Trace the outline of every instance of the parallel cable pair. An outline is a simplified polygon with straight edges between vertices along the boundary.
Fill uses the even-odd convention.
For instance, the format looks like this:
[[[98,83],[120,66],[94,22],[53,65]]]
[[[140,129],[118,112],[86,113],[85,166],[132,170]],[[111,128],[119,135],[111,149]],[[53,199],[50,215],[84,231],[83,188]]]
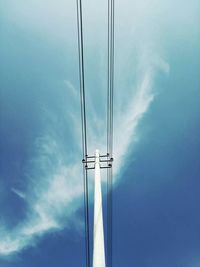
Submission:
[[[108,83],[107,88],[108,86],[107,93],[107,152],[109,153],[110,157],[112,157],[113,149],[113,99],[114,79],[114,0],[108,0],[108,79]]]
[[[108,0],[108,72],[107,105],[107,161],[112,162],[113,150],[113,99],[114,77],[114,0]],[[88,157],[87,153],[88,149],[87,144],[87,134],[86,111],[85,89],[84,70],[84,56],[83,33],[82,3],[82,0],[77,0],[77,17],[78,39],[79,63],[79,73],[80,87],[81,109],[82,140],[83,158],[83,162],[86,162]],[[107,266],[112,267],[112,168],[110,168],[111,164],[108,164],[107,179],[107,245]],[[86,258],[86,266],[90,267],[90,244],[89,221],[89,208],[88,185],[88,175],[87,171],[91,168],[85,168],[86,164],[83,168],[84,190],[84,206],[85,228],[85,236]]]
[[[111,159],[113,156],[113,102],[114,80],[114,0],[108,0],[108,68],[107,103],[107,153]],[[112,267],[112,212],[113,214],[112,207],[112,198],[113,200],[112,191],[112,182],[113,184],[112,178],[113,174],[112,173],[112,168],[111,168],[107,170],[107,265],[108,267]]]
[[[81,114],[82,136],[82,142],[83,158],[87,157],[87,135],[86,114],[85,92],[84,66],[83,39],[83,31],[82,6],[82,2],[81,0],[77,0],[77,19],[78,37],[78,41],[79,63],[79,75],[80,87],[81,109]],[[85,237],[86,259],[86,267],[90,267],[90,243],[89,222],[89,199],[88,192],[88,172],[83,165],[83,172],[84,194],[84,207],[85,229]]]

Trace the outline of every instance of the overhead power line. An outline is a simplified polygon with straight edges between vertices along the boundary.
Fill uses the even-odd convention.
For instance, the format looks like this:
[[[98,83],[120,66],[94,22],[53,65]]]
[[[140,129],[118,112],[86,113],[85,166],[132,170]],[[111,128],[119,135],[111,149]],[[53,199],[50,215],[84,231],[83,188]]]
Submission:
[[[114,80],[114,0],[108,0],[108,52],[107,91],[107,153],[104,155],[99,155],[99,163],[102,165],[99,165],[100,169],[104,168],[108,168],[107,175],[107,267],[112,267],[112,172],[113,150],[113,102]],[[83,161],[84,194],[84,207],[85,229],[85,236],[86,258],[86,266],[90,267],[90,235],[89,211],[88,176],[87,170],[96,168],[90,165],[96,162],[95,156],[88,156],[87,133],[86,101],[85,92],[84,62],[84,53],[83,30],[82,0],[77,0],[77,18],[78,40],[79,66],[80,93],[81,103],[81,117],[82,139]]]
[[[113,105],[114,77],[114,0],[108,0],[108,72],[107,99],[107,153],[111,159],[113,156]],[[113,180],[112,182],[113,177],[112,168],[111,168],[107,170],[107,265],[108,267],[112,267],[112,213],[113,213],[112,209],[113,201],[112,186]]]
[[[79,63],[79,74],[80,86],[81,108],[81,114],[82,136],[83,158],[87,157],[87,137],[86,116],[86,111],[85,90],[84,68],[84,58],[83,37],[82,6],[82,2],[81,0],[77,0],[77,19],[78,37],[78,41]],[[83,165],[83,172],[84,194],[84,207],[85,229],[85,236],[86,258],[86,267],[90,267],[90,244],[89,223],[89,210],[88,189],[88,175],[87,170]]]
[[[80,87],[81,107],[81,115],[82,133],[83,149],[83,153],[84,159],[87,155],[87,136],[86,117],[86,110],[85,91],[85,85],[84,66],[84,57],[83,32],[83,28],[82,9],[82,0],[77,0],[77,18],[78,38],[78,42],[79,62],[79,75]]]
[[[108,0],[108,63],[107,86],[107,152],[109,153],[110,157],[112,157],[113,149],[113,101],[114,81],[114,0]]]

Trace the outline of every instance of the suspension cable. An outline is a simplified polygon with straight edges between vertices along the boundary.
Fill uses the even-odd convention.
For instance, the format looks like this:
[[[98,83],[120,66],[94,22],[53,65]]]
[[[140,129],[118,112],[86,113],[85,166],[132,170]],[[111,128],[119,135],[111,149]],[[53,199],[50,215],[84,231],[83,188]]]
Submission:
[[[108,0],[108,78],[107,101],[107,152],[110,158],[112,158],[113,152],[113,100],[114,78],[114,0]],[[112,200],[112,168],[110,168],[107,172],[107,263],[108,267],[112,267]]]
[[[81,114],[82,136],[83,158],[86,159],[87,155],[87,142],[86,111],[85,91],[84,70],[84,62],[83,43],[83,39],[82,6],[82,2],[81,0],[77,0],[77,21],[78,37],[78,41],[79,63],[79,73],[80,87],[81,109]],[[83,165],[83,172],[84,194],[84,208],[85,230],[85,237],[86,259],[86,267],[90,267],[90,244],[89,223],[89,211],[88,190],[88,177],[87,170]]]
[[[107,105],[107,155],[112,159],[113,149],[113,99],[114,77],[114,0],[108,0],[108,66]],[[84,75],[83,35],[82,10],[82,0],[77,0],[77,17],[78,39],[79,63],[79,73],[80,87],[81,109],[82,140],[83,152],[83,158],[87,160],[87,138],[86,115],[85,86]],[[107,238],[107,256],[108,260],[107,262],[109,267],[112,267],[112,168],[109,168],[107,174]],[[87,170],[83,166],[84,188],[84,194],[85,228],[85,235],[86,257],[86,266],[90,267],[90,247],[89,224],[88,182],[88,177]]]
[[[107,76],[108,74],[107,91],[107,152],[109,153],[110,157],[112,157],[113,149],[113,98],[114,78],[114,0],[108,0],[108,69]]]
[[[83,153],[84,159],[87,155],[87,142],[86,117],[86,113],[85,94],[85,87],[84,68],[84,62],[83,43],[83,39],[82,12],[82,0],[77,0],[77,19],[78,37],[78,41],[79,61],[79,72],[80,88],[81,108],[81,113],[82,131],[83,149]]]

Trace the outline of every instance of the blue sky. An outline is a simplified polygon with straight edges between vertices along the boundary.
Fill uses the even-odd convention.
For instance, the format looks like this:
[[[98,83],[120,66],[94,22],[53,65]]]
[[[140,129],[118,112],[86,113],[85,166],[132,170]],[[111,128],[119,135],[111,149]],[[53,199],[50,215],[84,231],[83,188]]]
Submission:
[[[186,1],[145,1],[115,0],[115,8],[115,74],[114,123],[114,158],[113,229],[113,266],[158,267],[200,267],[200,217],[199,213],[200,191],[200,142],[199,138],[200,128],[200,5],[198,0]],[[21,0],[17,2],[11,0],[1,1],[0,6],[0,191],[0,267],[65,266],[82,266],[85,259],[84,251],[83,185],[81,163],[81,139],[78,64],[76,19],[76,6],[74,1]],[[86,88],[89,148],[91,154],[97,146],[101,152],[105,152],[107,44],[106,20],[107,10],[106,1],[85,1],[83,3],[84,21]],[[91,172],[90,181],[90,209],[92,218],[93,177]],[[101,174],[105,182],[105,173]]]

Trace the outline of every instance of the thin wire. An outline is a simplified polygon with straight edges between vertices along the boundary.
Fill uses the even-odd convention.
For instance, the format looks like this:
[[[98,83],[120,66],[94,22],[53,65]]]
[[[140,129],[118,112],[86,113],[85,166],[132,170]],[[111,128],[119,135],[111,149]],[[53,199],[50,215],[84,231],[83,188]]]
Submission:
[[[107,265],[110,267],[112,266],[112,168],[109,168],[108,171],[108,192],[107,209],[107,216],[108,230],[107,228],[108,234],[108,244],[107,253],[108,257],[107,258]]]
[[[107,154],[108,152],[110,158],[112,157],[113,153],[113,100],[114,78],[114,0],[108,0],[108,81],[107,98],[108,96],[107,103]],[[107,172],[107,263],[108,267],[112,267],[112,200],[112,168],[110,168]]]
[[[108,15],[107,13],[108,18],[107,25],[107,48],[107,60],[108,58],[107,65],[107,155],[109,155],[109,150],[110,132],[110,0],[108,0]],[[109,267],[110,263],[109,265],[110,251],[110,234],[109,236],[110,230],[110,224],[109,217],[110,207],[109,203],[110,203],[109,199],[110,191],[109,180],[110,182],[109,175],[109,169],[107,169],[107,250],[107,263],[108,267]]]
[[[84,187],[84,201],[85,213],[84,211],[85,217],[85,234],[86,240],[85,238],[86,248],[86,266],[89,267],[90,267],[90,242],[89,225],[89,211],[88,204],[89,200],[88,193],[88,172],[83,165],[83,169]]]
[[[82,70],[81,57],[82,59],[81,54],[80,37],[79,14],[78,4],[78,0],[77,1],[77,19],[78,37],[78,45],[79,63],[79,75],[80,89],[81,107],[81,121],[82,139],[83,157],[84,159],[85,155],[85,146],[86,148],[85,141],[85,137],[84,120],[84,112],[83,105],[84,107],[83,97],[83,93],[82,89],[83,85]]]
[[[84,159],[87,155],[87,140],[86,113],[85,93],[85,87],[84,70],[84,66],[83,39],[83,35],[82,16],[82,2],[81,0],[77,0],[77,18],[78,34],[79,62],[79,69],[80,87],[81,107],[81,113],[82,125],[82,129],[83,149],[83,153]]]
[[[81,0],[77,0],[77,19],[78,37],[78,41],[79,63],[79,73],[80,87],[81,109],[81,115],[82,135],[83,157],[85,160],[87,156],[87,141],[86,120],[86,111],[85,96],[85,92],[84,71],[84,66],[83,45],[83,36],[82,15],[82,2]],[[84,194],[84,209],[85,231],[85,238],[86,260],[86,267],[90,267],[90,244],[89,223],[89,216],[88,185],[88,177],[87,170],[85,170],[85,166],[83,166],[83,172]]]
[[[112,158],[113,150],[113,106],[114,88],[114,0],[111,0],[111,64],[111,77],[110,96],[110,110],[111,108],[110,114],[111,112],[110,118],[111,116],[110,123],[110,132],[111,130],[110,137],[110,155]]]
[[[110,134],[110,0],[108,0],[108,12],[107,31],[108,36],[107,47],[107,55],[108,59],[107,64],[108,68],[107,66],[107,154],[109,154],[109,150]],[[107,250],[107,266],[109,267],[110,265],[109,259],[110,259],[110,216],[109,217],[110,211],[110,203],[109,199],[110,193],[110,182],[109,184],[110,178],[110,169],[107,169]]]
[[[107,104],[107,151],[110,155],[110,157],[112,157],[113,149],[113,98],[114,78],[114,0],[108,0],[108,77]]]
[[[107,46],[108,52],[108,58],[107,67],[108,65],[107,74],[107,154],[109,153],[109,149],[110,133],[110,0],[108,0],[108,30],[107,28],[108,34],[108,42]]]

